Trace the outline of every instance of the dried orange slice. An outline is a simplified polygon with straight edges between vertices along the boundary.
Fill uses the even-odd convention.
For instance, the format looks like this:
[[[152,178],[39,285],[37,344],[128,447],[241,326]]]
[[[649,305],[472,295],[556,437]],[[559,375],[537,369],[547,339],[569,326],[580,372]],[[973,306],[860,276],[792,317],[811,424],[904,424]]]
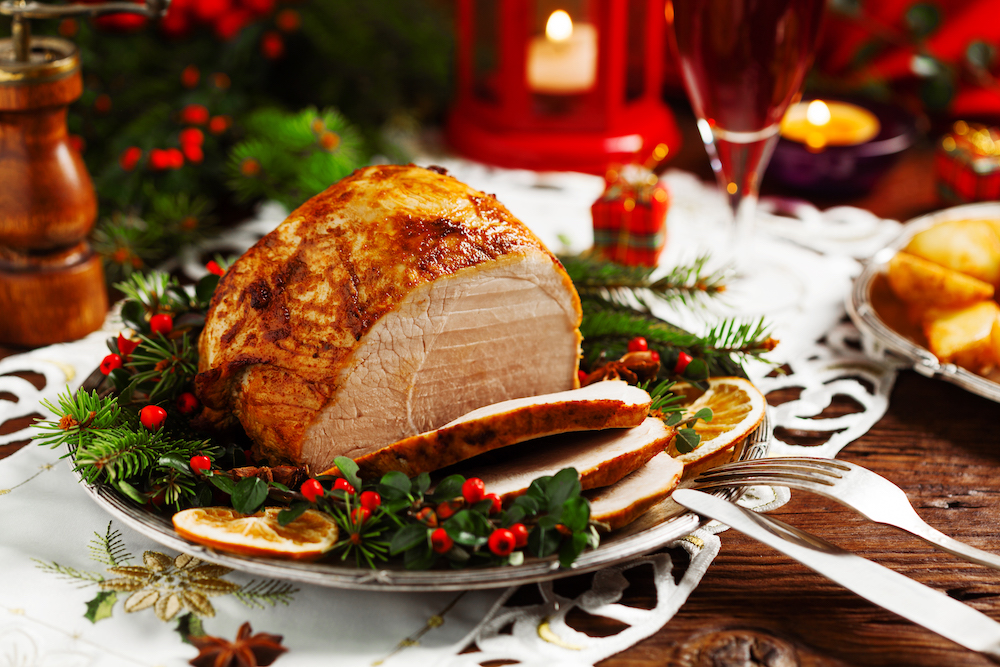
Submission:
[[[298,560],[305,560],[317,558],[330,549],[337,541],[338,527],[332,518],[317,510],[308,510],[286,526],[280,526],[277,517],[282,508],[267,508],[252,515],[243,515],[231,508],[219,507],[189,508],[173,515],[173,525],[178,534],[191,541],[223,551],[241,554]]]
[[[698,388],[686,383],[677,383],[672,390],[676,394],[684,396],[685,400],[681,402],[685,417],[690,416],[705,407],[712,408],[714,418],[709,422],[698,420],[693,428],[701,437],[701,443],[691,452],[680,454],[672,443],[667,452],[684,463],[686,476],[694,467],[700,470],[708,466],[717,464],[731,455],[733,448],[750,434],[762,421],[766,408],[765,398],[748,380],[737,377],[716,377],[709,380],[709,389],[702,394]]]

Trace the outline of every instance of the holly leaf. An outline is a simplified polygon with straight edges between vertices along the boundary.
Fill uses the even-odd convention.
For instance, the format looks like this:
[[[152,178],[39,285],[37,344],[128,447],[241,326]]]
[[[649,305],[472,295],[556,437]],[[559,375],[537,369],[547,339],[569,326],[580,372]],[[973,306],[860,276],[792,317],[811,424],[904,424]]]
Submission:
[[[688,428],[678,430],[674,445],[678,452],[682,454],[691,453],[700,443],[700,435],[694,429]]]
[[[412,548],[428,540],[428,528],[421,524],[409,524],[395,533],[390,543],[390,554],[396,555]]]
[[[264,481],[256,477],[250,477],[242,480],[235,485],[231,498],[234,509],[239,512],[247,515],[255,513],[260,507],[266,499],[268,492],[268,486]]]
[[[117,593],[114,591],[102,591],[92,600],[85,605],[87,610],[84,617],[94,623],[112,616],[113,612],[113,608],[117,601]]]

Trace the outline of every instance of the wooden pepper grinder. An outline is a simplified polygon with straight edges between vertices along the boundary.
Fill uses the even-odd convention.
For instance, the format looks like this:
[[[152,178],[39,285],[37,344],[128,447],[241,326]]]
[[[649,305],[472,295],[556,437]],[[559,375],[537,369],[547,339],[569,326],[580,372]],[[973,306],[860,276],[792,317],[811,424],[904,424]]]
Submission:
[[[93,184],[80,155],[69,145],[66,121],[68,105],[80,97],[83,89],[79,53],[73,42],[53,37],[32,37],[27,19],[56,18],[82,14],[94,15],[125,11],[157,17],[165,11],[168,0],[151,0],[145,5],[120,2],[91,5],[47,5],[36,1],[8,0],[0,3],[0,15],[12,16],[11,38],[0,40],[0,345],[37,346],[77,339],[101,327],[108,307],[102,264],[87,240],[97,216],[97,202]]]

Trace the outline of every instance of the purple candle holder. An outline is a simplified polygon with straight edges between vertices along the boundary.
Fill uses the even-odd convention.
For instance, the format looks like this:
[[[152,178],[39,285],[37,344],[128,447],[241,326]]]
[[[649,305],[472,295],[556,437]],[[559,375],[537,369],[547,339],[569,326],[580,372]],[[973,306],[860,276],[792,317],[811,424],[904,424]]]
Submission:
[[[870,191],[877,181],[895,162],[901,153],[913,144],[916,138],[916,128],[913,118],[900,108],[884,104],[853,99],[822,98],[831,101],[841,101],[868,109],[879,119],[880,132],[868,142],[845,146],[830,145],[814,153],[805,144],[780,137],[766,172],[767,178],[787,188],[807,193],[841,197],[862,195]]]

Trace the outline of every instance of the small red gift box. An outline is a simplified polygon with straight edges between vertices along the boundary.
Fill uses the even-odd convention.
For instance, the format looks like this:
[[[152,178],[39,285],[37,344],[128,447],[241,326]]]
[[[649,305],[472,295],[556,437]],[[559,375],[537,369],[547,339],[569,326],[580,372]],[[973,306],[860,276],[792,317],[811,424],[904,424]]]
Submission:
[[[958,121],[953,126],[953,130],[941,139],[935,157],[935,171],[940,194],[949,201],[960,203],[1000,199],[1000,129]]]
[[[592,206],[595,254],[603,258],[624,265],[655,266],[665,245],[666,237],[666,217],[669,205],[669,195],[666,187],[650,169],[636,165],[629,165],[624,168],[610,170],[606,176],[607,184],[604,193]]]

